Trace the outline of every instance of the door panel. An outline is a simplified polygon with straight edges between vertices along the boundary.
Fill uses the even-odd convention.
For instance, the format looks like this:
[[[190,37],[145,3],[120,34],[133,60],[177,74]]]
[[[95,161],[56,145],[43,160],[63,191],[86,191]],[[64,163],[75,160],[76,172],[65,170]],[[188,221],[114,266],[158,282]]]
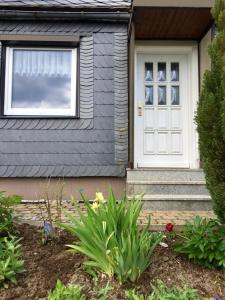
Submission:
[[[137,165],[140,167],[189,167],[189,161],[187,148],[188,144],[188,93],[187,86],[188,74],[187,57],[184,55],[156,55],[138,54],[137,59],[136,105],[137,109],[135,112],[135,124],[136,154]]]

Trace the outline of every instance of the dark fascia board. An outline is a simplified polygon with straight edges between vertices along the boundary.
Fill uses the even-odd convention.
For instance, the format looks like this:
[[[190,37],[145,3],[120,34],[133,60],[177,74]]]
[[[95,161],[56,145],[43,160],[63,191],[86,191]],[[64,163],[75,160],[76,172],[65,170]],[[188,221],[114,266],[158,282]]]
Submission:
[[[99,10],[97,11],[86,11],[82,10],[76,11],[69,11],[65,10],[65,11],[59,10],[61,11],[43,10],[25,10],[11,9],[13,10],[5,9],[0,9],[0,19],[3,20],[13,19],[14,20],[52,20],[50,21],[59,20],[74,21],[80,20],[113,21],[117,21],[128,22],[131,14],[130,11],[119,11],[121,10],[111,11],[110,10],[104,11]]]

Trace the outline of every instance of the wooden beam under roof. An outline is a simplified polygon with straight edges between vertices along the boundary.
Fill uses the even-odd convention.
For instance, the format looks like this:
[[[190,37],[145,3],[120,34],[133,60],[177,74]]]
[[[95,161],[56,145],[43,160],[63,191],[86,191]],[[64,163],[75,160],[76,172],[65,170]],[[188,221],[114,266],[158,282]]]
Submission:
[[[134,7],[189,7],[198,8],[211,8],[214,4],[215,0],[134,0]]]

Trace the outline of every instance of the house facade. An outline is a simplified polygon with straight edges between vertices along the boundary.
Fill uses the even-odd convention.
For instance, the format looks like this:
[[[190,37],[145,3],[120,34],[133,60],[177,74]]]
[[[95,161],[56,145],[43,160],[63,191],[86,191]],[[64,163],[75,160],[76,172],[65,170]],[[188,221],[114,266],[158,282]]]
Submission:
[[[119,196],[125,191],[130,195],[146,192],[146,203],[155,208],[174,208],[179,204],[181,208],[209,209],[209,196],[205,188],[204,177],[200,164],[197,136],[194,119],[203,73],[211,65],[206,49],[213,35],[213,21],[210,12],[213,2],[208,0],[188,1],[159,0],[155,1],[139,0],[106,0],[68,1],[54,0],[30,1],[26,0],[12,1],[0,2],[1,84],[0,150],[0,190],[21,194],[27,199],[34,199],[44,181],[50,176],[53,184],[57,182],[57,178],[65,178],[67,195],[81,190],[91,198],[97,189],[104,191],[111,185]]]

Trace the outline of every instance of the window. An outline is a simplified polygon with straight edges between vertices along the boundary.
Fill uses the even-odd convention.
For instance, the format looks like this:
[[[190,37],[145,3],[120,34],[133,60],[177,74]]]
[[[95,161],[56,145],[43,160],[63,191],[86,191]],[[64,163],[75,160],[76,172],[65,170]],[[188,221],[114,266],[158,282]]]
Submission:
[[[76,81],[77,49],[53,48],[7,47],[6,52],[5,94],[4,115],[21,116],[76,116]]]

